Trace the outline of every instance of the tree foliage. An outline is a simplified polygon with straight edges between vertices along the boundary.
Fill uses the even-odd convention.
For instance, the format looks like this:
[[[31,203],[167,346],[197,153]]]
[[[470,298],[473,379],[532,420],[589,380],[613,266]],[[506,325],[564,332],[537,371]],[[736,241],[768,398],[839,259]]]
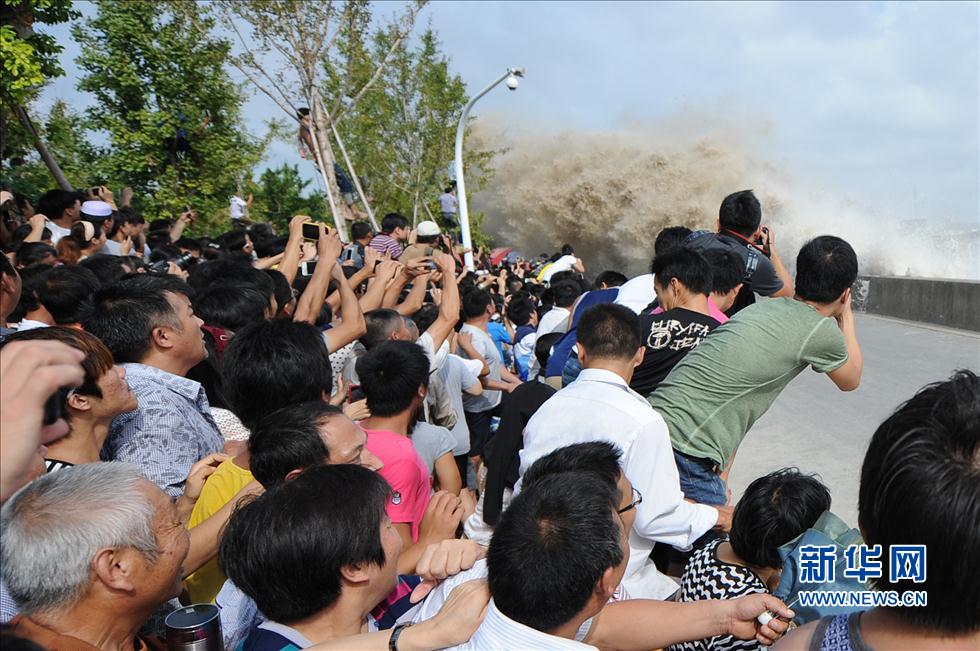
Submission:
[[[45,139],[48,148],[60,165],[62,170],[74,187],[86,187],[101,182],[93,167],[97,154],[85,136],[85,118],[62,101],[55,101],[43,123],[39,125],[40,135]],[[33,199],[52,187],[52,179],[48,168],[36,155],[27,153],[31,144],[25,141],[22,145],[23,153],[6,159],[3,181],[13,189]]]
[[[86,112],[88,127],[107,136],[107,145],[98,147],[95,168],[104,181],[133,186],[142,208],[153,216],[176,215],[184,205],[193,205],[202,216],[201,227],[215,226],[227,218],[228,198],[248,179],[266,144],[248,135],[241,120],[243,89],[232,81],[224,67],[229,51],[229,43],[217,37],[201,38],[193,35],[191,20],[209,25],[209,18],[198,15],[196,3],[187,3],[181,12],[168,11],[166,6],[153,0],[99,0],[95,17],[73,27],[73,35],[83,48],[78,63],[85,72],[78,89],[93,94],[95,102]]]
[[[53,36],[35,30],[35,26],[63,23],[80,15],[72,7],[71,0],[0,0],[0,160],[3,164],[3,183],[31,184],[28,180],[34,169],[16,169],[31,160],[33,149],[44,147],[35,134],[36,128],[28,129],[23,122],[30,119],[26,108],[35,98],[45,82],[64,73],[57,58],[62,49]]]
[[[264,170],[258,180],[256,190],[254,194],[255,202],[252,208],[252,213],[261,219],[271,222],[281,232],[285,232],[289,221],[294,215],[305,214],[318,221],[327,220],[329,211],[324,194],[317,190],[304,197],[304,192],[312,182],[302,178],[297,165],[284,164],[277,168]]]
[[[460,77],[451,73],[448,59],[441,51],[437,35],[430,26],[421,34],[416,47],[400,49],[385,67],[379,79],[360,102],[345,113],[343,122],[338,128],[359,173],[368,180],[375,203],[385,211],[398,211],[418,222],[438,212],[438,196],[448,181],[453,158],[456,126],[468,99],[465,85]],[[394,33],[382,26],[372,33],[362,29],[345,31],[339,47],[352,63],[342,70],[325,61],[328,95],[341,96],[348,75],[362,75],[376,67],[377,60],[389,51]],[[474,191],[482,187],[492,173],[489,163],[494,152],[471,147],[464,149],[467,178]]]
[[[2,74],[0,78],[0,88],[5,102],[22,104],[30,100],[36,91],[48,80],[64,74],[57,57],[63,49],[52,36],[34,31],[34,25],[63,23],[79,15],[72,7],[71,0],[0,0],[0,58],[2,62]]]
[[[250,83],[284,112],[288,118],[298,122],[297,110],[302,107],[310,108],[310,129],[314,143],[314,156],[333,205],[340,206],[340,195],[333,166],[338,159],[331,142],[332,126],[339,123],[347,112],[355,108],[375,83],[414,26],[415,18],[426,0],[415,0],[402,6],[396,16],[388,20],[373,16],[368,0],[237,0],[233,2],[213,2],[206,6],[237,38],[239,48],[228,57],[228,62],[240,71]],[[387,53],[375,61],[373,69],[354,72],[351,67],[365,63],[366,59],[348,56],[341,45],[347,32],[367,33],[374,18],[383,21],[395,36]],[[323,97],[323,62],[338,70],[348,70],[343,87],[332,97]],[[201,36],[210,33],[211,27],[194,18],[191,22]],[[178,0],[170,0],[176,11],[181,11],[189,4]],[[334,214],[336,226],[342,227],[342,215]]]

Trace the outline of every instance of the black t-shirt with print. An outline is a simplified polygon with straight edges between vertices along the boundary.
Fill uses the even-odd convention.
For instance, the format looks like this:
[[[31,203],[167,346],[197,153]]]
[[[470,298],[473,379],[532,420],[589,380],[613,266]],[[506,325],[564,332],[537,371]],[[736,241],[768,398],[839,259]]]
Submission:
[[[643,362],[635,370],[630,385],[632,389],[644,396],[650,395],[668,374],[673,367],[691,350],[698,346],[709,333],[719,325],[718,321],[709,316],[683,308],[675,308],[668,311],[653,315],[643,315],[639,316],[641,337],[646,348]]]

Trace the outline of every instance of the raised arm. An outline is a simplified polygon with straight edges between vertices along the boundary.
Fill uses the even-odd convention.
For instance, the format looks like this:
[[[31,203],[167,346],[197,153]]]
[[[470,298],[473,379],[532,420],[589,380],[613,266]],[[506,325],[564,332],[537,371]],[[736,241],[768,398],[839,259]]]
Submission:
[[[180,215],[175,223],[171,228],[170,233],[170,238],[171,242],[176,242],[183,234],[184,229],[193,221],[193,211],[187,210]]]
[[[303,215],[295,215],[290,222],[288,239],[279,268],[291,287],[297,274],[302,254],[302,224],[311,219],[307,216]]]
[[[340,265],[334,264],[332,271],[333,276],[338,285],[341,299],[340,307],[342,320],[338,326],[326,331],[329,352],[334,352],[339,349],[362,336],[366,333],[366,323],[357,298],[348,280],[344,275]]]
[[[367,290],[361,298],[360,303],[363,311],[367,312],[381,307],[385,291],[389,282],[399,272],[400,264],[396,261],[386,258],[375,269],[373,278],[369,284]]]
[[[777,274],[783,283],[783,287],[771,297],[793,297],[795,294],[795,286],[792,278],[786,269],[775,247],[775,235],[771,226],[767,226],[762,235],[764,243],[764,246],[768,246],[770,253],[770,259]]]
[[[426,331],[432,340],[433,351],[439,351],[442,344],[450,335],[459,319],[461,304],[459,290],[455,273],[455,262],[451,255],[445,254],[437,254],[433,258],[442,273],[442,292],[439,316]]]
[[[320,232],[317,247],[319,259],[310,281],[300,298],[295,310],[293,320],[298,322],[303,321],[314,324],[325,300],[333,270],[342,249],[342,244],[336,231],[327,236],[326,227],[321,224],[317,226]]]
[[[395,310],[403,316],[410,317],[418,311],[423,306],[427,288],[432,274],[430,273],[425,273],[415,276],[412,287],[405,300],[395,306]]]
[[[855,323],[852,309],[850,289],[847,289],[845,297],[845,301],[842,312],[836,319],[844,337],[848,355],[847,361],[840,367],[828,373],[830,378],[841,391],[851,391],[859,387],[863,369],[863,356],[856,335]]]
[[[394,308],[397,303],[403,288],[407,285],[410,275],[404,264],[399,262],[399,273],[395,274],[386,286],[382,300],[381,307],[386,308]]]

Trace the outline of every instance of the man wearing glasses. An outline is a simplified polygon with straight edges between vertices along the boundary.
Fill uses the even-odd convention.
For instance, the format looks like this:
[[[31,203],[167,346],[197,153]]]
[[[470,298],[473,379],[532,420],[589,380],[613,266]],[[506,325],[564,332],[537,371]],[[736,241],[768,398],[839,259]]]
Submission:
[[[640,336],[637,316],[626,307],[602,303],[587,310],[580,320],[577,331],[578,354],[583,370],[578,379],[546,401],[529,422],[524,432],[524,447],[520,457],[520,471],[522,476],[537,459],[560,447],[588,441],[610,441],[622,452],[620,463],[626,476],[638,492],[635,498],[635,521],[629,536],[630,558],[622,583],[631,598],[667,599],[677,591],[677,585],[658,571],[648,557],[656,541],[686,551],[704,534],[713,528],[723,531],[730,529],[732,507],[695,504],[684,500],[665,422],[644,398],[628,388],[634,369],[642,362],[644,349]]]
[[[754,618],[767,609],[783,617],[792,615],[778,599],[760,594],[730,600],[681,603],[646,600],[625,600],[619,584],[627,570],[630,548],[628,538],[644,499],[623,473],[620,449],[609,441],[594,441],[561,447],[536,461],[523,476],[524,490],[514,498],[497,525],[484,560],[477,560],[473,567],[442,582],[422,603],[413,620],[418,623],[435,616],[456,586],[473,579],[487,578],[491,598],[482,623],[467,643],[451,648],[460,651],[495,651],[499,649],[520,649],[530,651],[594,651],[598,648],[659,648],[697,638],[699,631],[722,630],[740,639],[754,639],[768,646],[786,630],[786,621],[772,618],[766,626],[758,626]]]

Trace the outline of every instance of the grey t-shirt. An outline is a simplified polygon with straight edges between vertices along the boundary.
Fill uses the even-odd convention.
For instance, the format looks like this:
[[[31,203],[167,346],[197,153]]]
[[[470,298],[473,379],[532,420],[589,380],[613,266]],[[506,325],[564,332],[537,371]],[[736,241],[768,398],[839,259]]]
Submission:
[[[739,256],[744,266],[748,264],[750,253],[748,244],[731,235],[724,233],[706,233],[697,237],[692,238],[686,245],[692,249],[702,251],[710,249],[718,249],[732,252]],[[757,266],[748,284],[749,289],[758,294],[765,296],[771,296],[782,289],[783,283],[769,258],[757,251],[755,257],[757,262]]]
[[[460,331],[472,334],[473,345],[480,354],[486,361],[490,369],[489,378],[500,382],[503,361],[497,348],[487,331],[478,327],[466,323]],[[463,395],[463,404],[465,412],[476,413],[488,411],[497,407],[501,400],[501,392],[493,390],[484,390],[482,394],[478,396]]]
[[[449,354],[442,368],[437,372],[445,388],[457,417],[457,421],[451,431],[456,442],[453,451],[454,456],[459,456],[468,453],[470,446],[470,435],[464,415],[464,391],[472,387],[480,382],[478,375],[472,373],[466,366],[468,362],[457,356]]]
[[[410,437],[415,449],[427,467],[430,477],[432,474],[436,460],[442,456],[453,451],[456,441],[452,433],[446,428],[421,421],[416,423]]]

